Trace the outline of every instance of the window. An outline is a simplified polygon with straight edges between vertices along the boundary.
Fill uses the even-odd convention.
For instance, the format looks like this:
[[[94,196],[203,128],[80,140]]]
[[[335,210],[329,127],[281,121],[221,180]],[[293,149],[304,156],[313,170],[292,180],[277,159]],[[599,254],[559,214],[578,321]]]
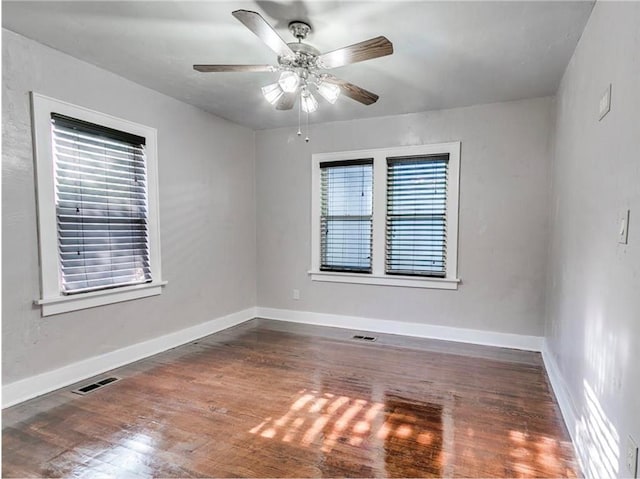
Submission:
[[[33,93],[34,132],[36,159],[42,298],[35,301],[43,307],[43,316],[159,294],[165,283],[161,281],[157,195],[156,133],[154,129],[81,108]]]
[[[386,273],[391,274],[418,275],[440,277],[445,277],[446,251],[446,208],[448,155],[387,158],[386,264]]]
[[[347,162],[325,162],[320,164],[321,174],[321,260],[320,269],[324,271],[348,271],[371,272],[372,198],[373,160],[355,160]]]
[[[457,289],[457,226],[460,142],[451,143],[313,155],[312,248],[312,265],[310,273],[313,280],[429,288]]]
[[[52,119],[53,157],[55,176],[56,208],[61,290],[65,295],[126,285],[151,282],[148,248],[145,139],[59,115],[54,113]]]

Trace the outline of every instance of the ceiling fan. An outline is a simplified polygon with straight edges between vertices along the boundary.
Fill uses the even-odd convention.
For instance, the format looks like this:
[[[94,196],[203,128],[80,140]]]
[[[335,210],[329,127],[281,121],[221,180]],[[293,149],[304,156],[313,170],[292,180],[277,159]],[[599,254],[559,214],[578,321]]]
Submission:
[[[308,114],[317,109],[318,103],[311,90],[314,90],[333,105],[341,93],[348,97],[365,105],[373,104],[379,99],[378,95],[323,71],[350,64],[393,54],[393,45],[386,37],[380,36],[323,54],[311,45],[303,42],[311,31],[310,25],[301,21],[293,21],[289,23],[289,30],[298,42],[286,43],[269,23],[257,12],[245,10],[237,10],[231,13],[278,55],[276,66],[268,65],[230,65],[226,64],[208,65],[193,65],[194,69],[200,72],[282,72],[277,82],[262,88],[262,92],[266,99],[279,110],[291,110],[300,96],[300,108]]]

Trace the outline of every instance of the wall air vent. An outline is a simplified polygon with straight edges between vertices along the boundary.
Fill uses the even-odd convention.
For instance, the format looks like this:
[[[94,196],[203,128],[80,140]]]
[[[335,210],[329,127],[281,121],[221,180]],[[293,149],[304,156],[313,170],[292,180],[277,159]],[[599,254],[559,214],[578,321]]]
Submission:
[[[360,341],[364,341],[371,342],[376,341],[377,338],[372,336],[357,335],[353,335],[355,336],[352,336],[352,339]]]
[[[98,381],[81,387],[77,389],[70,391],[76,394],[85,395],[107,385],[115,382],[120,380],[122,378],[114,377],[109,377]]]

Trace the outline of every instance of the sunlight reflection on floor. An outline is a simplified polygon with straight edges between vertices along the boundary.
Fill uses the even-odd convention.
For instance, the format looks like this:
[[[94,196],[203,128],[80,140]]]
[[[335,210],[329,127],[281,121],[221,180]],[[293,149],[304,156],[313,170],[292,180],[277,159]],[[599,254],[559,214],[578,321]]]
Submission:
[[[402,470],[405,475],[408,458],[417,465],[416,476],[431,471],[436,474],[440,471],[443,463],[442,448],[442,405],[415,402],[392,396],[386,396],[384,403],[314,391],[300,390],[288,411],[278,418],[269,417],[248,432],[263,438],[279,440],[288,443],[294,442],[304,447],[318,447],[325,454],[331,453],[338,445],[346,444],[355,447],[379,448],[384,457],[384,466],[392,477],[395,466],[402,462]]]
[[[575,471],[562,459],[572,444],[554,438],[513,429],[496,441],[496,449],[504,448],[509,451],[508,456],[497,457],[492,451],[479,450],[474,447],[476,431],[471,427],[463,427],[456,432],[464,437],[457,436],[455,441],[445,444],[442,438],[446,435],[443,424],[443,406],[435,403],[421,403],[391,396],[385,396],[384,402],[369,401],[315,391],[301,390],[294,398],[288,410],[281,417],[268,417],[248,432],[262,438],[296,444],[306,448],[313,447],[327,454],[344,445],[379,450],[383,461],[384,474],[394,478],[396,473],[406,475],[408,470],[415,476],[439,476],[449,461],[462,463],[474,470],[501,473],[508,472],[515,477],[540,477],[541,473],[548,477],[576,477]],[[465,467],[457,467],[455,473],[464,475]],[[494,470],[487,467],[490,463],[499,469]]]
[[[284,415],[276,419],[269,417],[256,427],[252,428],[249,432],[265,438],[279,438],[285,442],[295,441],[308,448],[317,438],[321,438],[323,452],[330,452],[338,441],[346,437],[350,444],[357,446],[371,433],[373,420],[384,410],[385,404],[378,402],[372,402],[362,399],[353,399],[346,396],[335,396],[330,393],[321,394],[316,391],[309,392],[302,390],[289,409]],[[388,422],[384,422],[375,433],[377,437],[383,439],[390,433],[396,434],[400,437],[406,437],[412,434],[411,426],[407,424],[400,424],[392,431]]]

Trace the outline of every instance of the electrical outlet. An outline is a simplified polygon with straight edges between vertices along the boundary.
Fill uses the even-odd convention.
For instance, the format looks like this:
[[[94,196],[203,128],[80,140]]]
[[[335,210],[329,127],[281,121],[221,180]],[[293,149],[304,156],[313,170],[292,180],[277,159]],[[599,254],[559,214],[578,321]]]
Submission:
[[[638,466],[638,446],[632,437],[628,435],[627,444],[627,450],[626,461],[627,469],[630,474],[630,478],[637,478]]]
[[[606,89],[603,93],[600,100],[599,105],[599,120],[603,119],[611,109],[611,91],[613,85],[609,84]]]
[[[300,290],[298,289],[293,289],[293,293],[292,296],[294,300],[299,300],[300,298]]]

